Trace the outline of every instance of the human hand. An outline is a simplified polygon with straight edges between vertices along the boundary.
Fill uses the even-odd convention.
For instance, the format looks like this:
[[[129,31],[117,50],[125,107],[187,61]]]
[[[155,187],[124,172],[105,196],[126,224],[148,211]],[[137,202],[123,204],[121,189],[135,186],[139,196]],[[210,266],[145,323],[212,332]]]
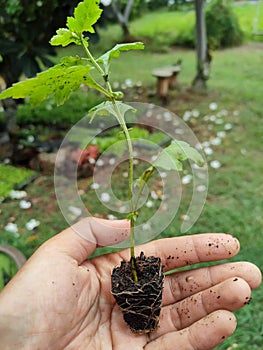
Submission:
[[[249,301],[251,289],[258,287],[261,281],[261,275],[259,269],[251,263],[244,262],[230,263],[183,271],[166,276],[163,293],[163,306],[160,317],[160,328],[149,335],[134,335],[123,320],[121,313],[110,291],[112,269],[124,259],[129,260],[129,251],[125,250],[91,259],[85,259],[96,249],[96,243],[112,245],[126,238],[129,233],[129,221],[110,221],[95,219],[84,219],[46,242],[38,249],[0,294],[0,328],[1,350],[15,349],[26,350],[59,350],[106,349],[159,350],[174,349],[174,344],[180,350],[211,349],[231,335],[235,328],[236,322],[232,311],[240,308]],[[239,249],[239,242],[228,234],[201,234],[159,240],[137,247],[137,255],[142,251],[148,256],[153,255],[161,257],[165,271],[201,262],[213,261],[230,258],[237,254]],[[76,234],[76,228],[81,235]]]

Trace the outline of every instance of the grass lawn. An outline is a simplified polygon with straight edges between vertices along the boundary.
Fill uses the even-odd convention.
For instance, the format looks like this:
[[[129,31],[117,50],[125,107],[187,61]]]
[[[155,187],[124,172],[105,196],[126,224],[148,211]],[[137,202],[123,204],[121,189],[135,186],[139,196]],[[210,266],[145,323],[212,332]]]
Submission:
[[[263,263],[262,249],[263,245],[262,231],[263,223],[262,211],[263,207],[263,185],[262,181],[263,165],[262,87],[263,75],[262,67],[263,57],[262,43],[246,43],[243,47],[217,51],[213,55],[210,80],[208,82],[208,93],[193,93],[188,90],[195,75],[195,54],[194,50],[176,49],[167,49],[165,53],[154,53],[149,51],[123,54],[118,62],[113,62],[111,79],[121,84],[128,78],[134,82],[142,82],[142,92],[138,99],[147,102],[159,103],[152,95],[155,90],[155,81],[151,74],[152,69],[182,59],[182,70],[179,76],[180,89],[171,92],[167,108],[182,117],[187,111],[197,110],[199,114],[198,118],[191,117],[188,122],[201,142],[207,142],[228,125],[226,135],[221,144],[211,146],[214,154],[206,156],[208,161],[217,160],[221,165],[219,169],[209,168],[209,186],[207,200],[203,211],[197,222],[188,233],[193,234],[200,232],[230,232],[241,241],[241,251],[237,259],[249,260],[261,267]],[[67,226],[67,224],[59,210],[56,200],[52,176],[40,176],[32,183],[27,186],[27,200],[31,201],[32,207],[23,211],[19,207],[19,201],[7,200],[1,204],[0,217],[0,243],[10,243],[23,251],[28,257],[45,240]],[[217,349],[223,350],[234,349],[233,343],[238,345],[235,349],[244,350],[262,349],[263,330],[262,287],[253,293],[253,299],[250,305],[237,312],[238,328],[235,334]],[[162,234],[163,237],[179,235],[182,218],[188,208],[190,195],[187,186],[179,211],[173,221]],[[91,188],[92,179],[80,181],[79,187],[84,191],[83,200],[88,202],[90,211],[100,216],[102,207]],[[3,230],[10,221],[18,223],[18,236]],[[40,221],[40,225],[33,231],[29,231],[24,225],[32,218]],[[120,184],[125,188],[125,179],[121,173],[115,182]],[[210,102],[216,103],[218,107],[214,112],[209,109]],[[131,99],[135,91],[127,89],[127,99]],[[109,31],[105,33],[100,45],[108,39]],[[117,27],[113,27],[113,38],[118,37]],[[220,122],[216,123],[213,114]],[[111,212],[104,210],[106,216]]]
[[[9,196],[10,191],[14,189],[18,189],[23,187],[32,180],[35,176],[35,172],[32,171],[28,169],[18,169],[10,165],[6,165],[0,164],[0,202],[2,202],[5,198]]]
[[[159,52],[167,52],[167,45],[171,46],[172,45],[180,46],[181,43],[193,43],[194,32],[195,14],[193,10],[185,11],[167,11],[166,9],[162,9],[156,12],[150,12],[130,23],[130,29],[131,33],[134,37],[144,41],[146,43],[149,50]],[[250,3],[243,2],[233,6],[233,10],[237,17],[242,31],[244,32],[244,37],[245,41],[263,42],[263,35],[256,35],[253,33],[255,20],[257,23],[257,30],[263,32],[263,5],[250,2]],[[104,52],[105,48],[111,48],[112,43],[120,42],[122,39],[122,34],[120,26],[114,25],[105,30],[106,29],[100,29],[101,39],[99,43],[95,45],[95,49],[99,52]]]

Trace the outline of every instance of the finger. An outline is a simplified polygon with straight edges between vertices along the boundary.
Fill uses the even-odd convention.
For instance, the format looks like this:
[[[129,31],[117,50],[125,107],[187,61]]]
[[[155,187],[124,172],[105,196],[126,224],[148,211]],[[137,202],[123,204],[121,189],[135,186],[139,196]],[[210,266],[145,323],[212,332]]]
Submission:
[[[116,244],[126,239],[129,235],[129,220],[106,220],[89,217],[90,218],[85,218],[60,233],[45,243],[45,249],[52,249],[59,250],[77,260],[80,265],[94,250],[98,246],[104,246]]]
[[[238,309],[249,303],[251,296],[251,291],[247,282],[240,278],[234,277],[221,283],[189,297],[177,303],[162,308],[160,319],[160,327],[155,334],[151,336],[156,337],[175,330],[181,330],[217,310],[224,309],[229,311],[233,311]]]
[[[145,346],[145,350],[173,350],[176,343],[176,348],[182,350],[210,350],[222,342],[232,334],[236,327],[236,321],[235,317],[231,312],[224,310],[219,310],[209,315],[198,321],[189,327],[179,332],[174,331],[166,334],[152,341]]]
[[[189,236],[184,236],[157,240],[147,244],[136,247],[136,252],[138,256],[142,250],[147,255],[153,255],[162,259],[162,263],[164,267],[164,271],[169,271],[169,270],[201,262],[213,261],[230,258],[236,255],[239,250],[239,243],[237,239],[228,234],[217,234],[210,233],[208,234],[200,234]],[[125,260],[129,259],[129,251],[125,250],[121,255]]]
[[[254,264],[247,262],[237,262],[235,263],[229,263],[208,267],[178,272],[165,277],[163,295],[163,304],[168,305],[185,298],[191,295],[211,287],[231,277],[239,277],[244,279],[249,285],[251,289],[257,288],[261,282],[261,272]]]

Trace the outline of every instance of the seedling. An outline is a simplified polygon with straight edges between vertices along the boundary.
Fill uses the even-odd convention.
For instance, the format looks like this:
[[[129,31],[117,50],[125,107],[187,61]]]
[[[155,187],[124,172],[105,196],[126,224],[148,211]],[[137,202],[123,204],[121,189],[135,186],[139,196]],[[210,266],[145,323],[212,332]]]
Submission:
[[[133,145],[125,119],[125,114],[134,108],[122,102],[123,92],[114,91],[110,82],[110,67],[112,59],[117,58],[122,52],[132,50],[142,50],[145,46],[140,42],[121,44],[117,45],[98,58],[94,57],[89,48],[89,40],[86,34],[95,32],[93,26],[101,16],[102,11],[99,6],[99,0],[85,0],[78,4],[74,11],[74,15],[67,18],[66,28],[60,28],[51,39],[51,45],[64,47],[73,44],[83,47],[84,57],[74,56],[67,56],[62,58],[60,63],[40,73],[36,77],[15,84],[0,95],[0,99],[11,98],[28,98],[32,105],[38,104],[52,95],[57,105],[62,105],[70,96],[71,92],[79,89],[80,85],[85,85],[98,91],[105,96],[105,101],[90,110],[91,121],[99,114],[104,114],[112,115],[116,118],[121,129],[125,135],[129,157],[128,174],[128,185],[129,213],[127,217],[130,222],[130,261],[121,261],[121,266],[114,268],[112,275],[112,293],[123,312],[124,318],[134,333],[145,333],[153,331],[157,328],[161,306],[162,290],[164,275],[162,271],[161,258],[152,256],[146,257],[142,251],[139,257],[135,257],[135,226],[139,213],[138,204],[147,183],[157,169],[182,171],[184,161],[189,159],[201,166],[204,163],[200,154],[186,142],[174,141],[160,152],[155,161],[134,182],[134,170]],[[94,78],[94,71],[97,71],[99,78]]]

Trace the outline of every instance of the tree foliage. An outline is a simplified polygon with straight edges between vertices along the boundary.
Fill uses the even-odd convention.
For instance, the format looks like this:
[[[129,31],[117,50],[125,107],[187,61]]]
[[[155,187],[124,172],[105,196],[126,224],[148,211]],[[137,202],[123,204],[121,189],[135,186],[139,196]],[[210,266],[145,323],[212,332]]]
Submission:
[[[57,0],[41,0],[37,1],[17,0],[0,0],[0,30],[1,34],[0,41],[0,54],[2,57],[0,64],[0,74],[4,79],[7,86],[18,80],[22,73],[29,77],[33,76],[40,71],[41,67],[46,67],[52,65],[50,57],[55,54],[55,50],[49,45],[49,39],[57,28],[65,22],[65,18],[71,11],[78,1],[76,0],[64,0],[62,3]]]

